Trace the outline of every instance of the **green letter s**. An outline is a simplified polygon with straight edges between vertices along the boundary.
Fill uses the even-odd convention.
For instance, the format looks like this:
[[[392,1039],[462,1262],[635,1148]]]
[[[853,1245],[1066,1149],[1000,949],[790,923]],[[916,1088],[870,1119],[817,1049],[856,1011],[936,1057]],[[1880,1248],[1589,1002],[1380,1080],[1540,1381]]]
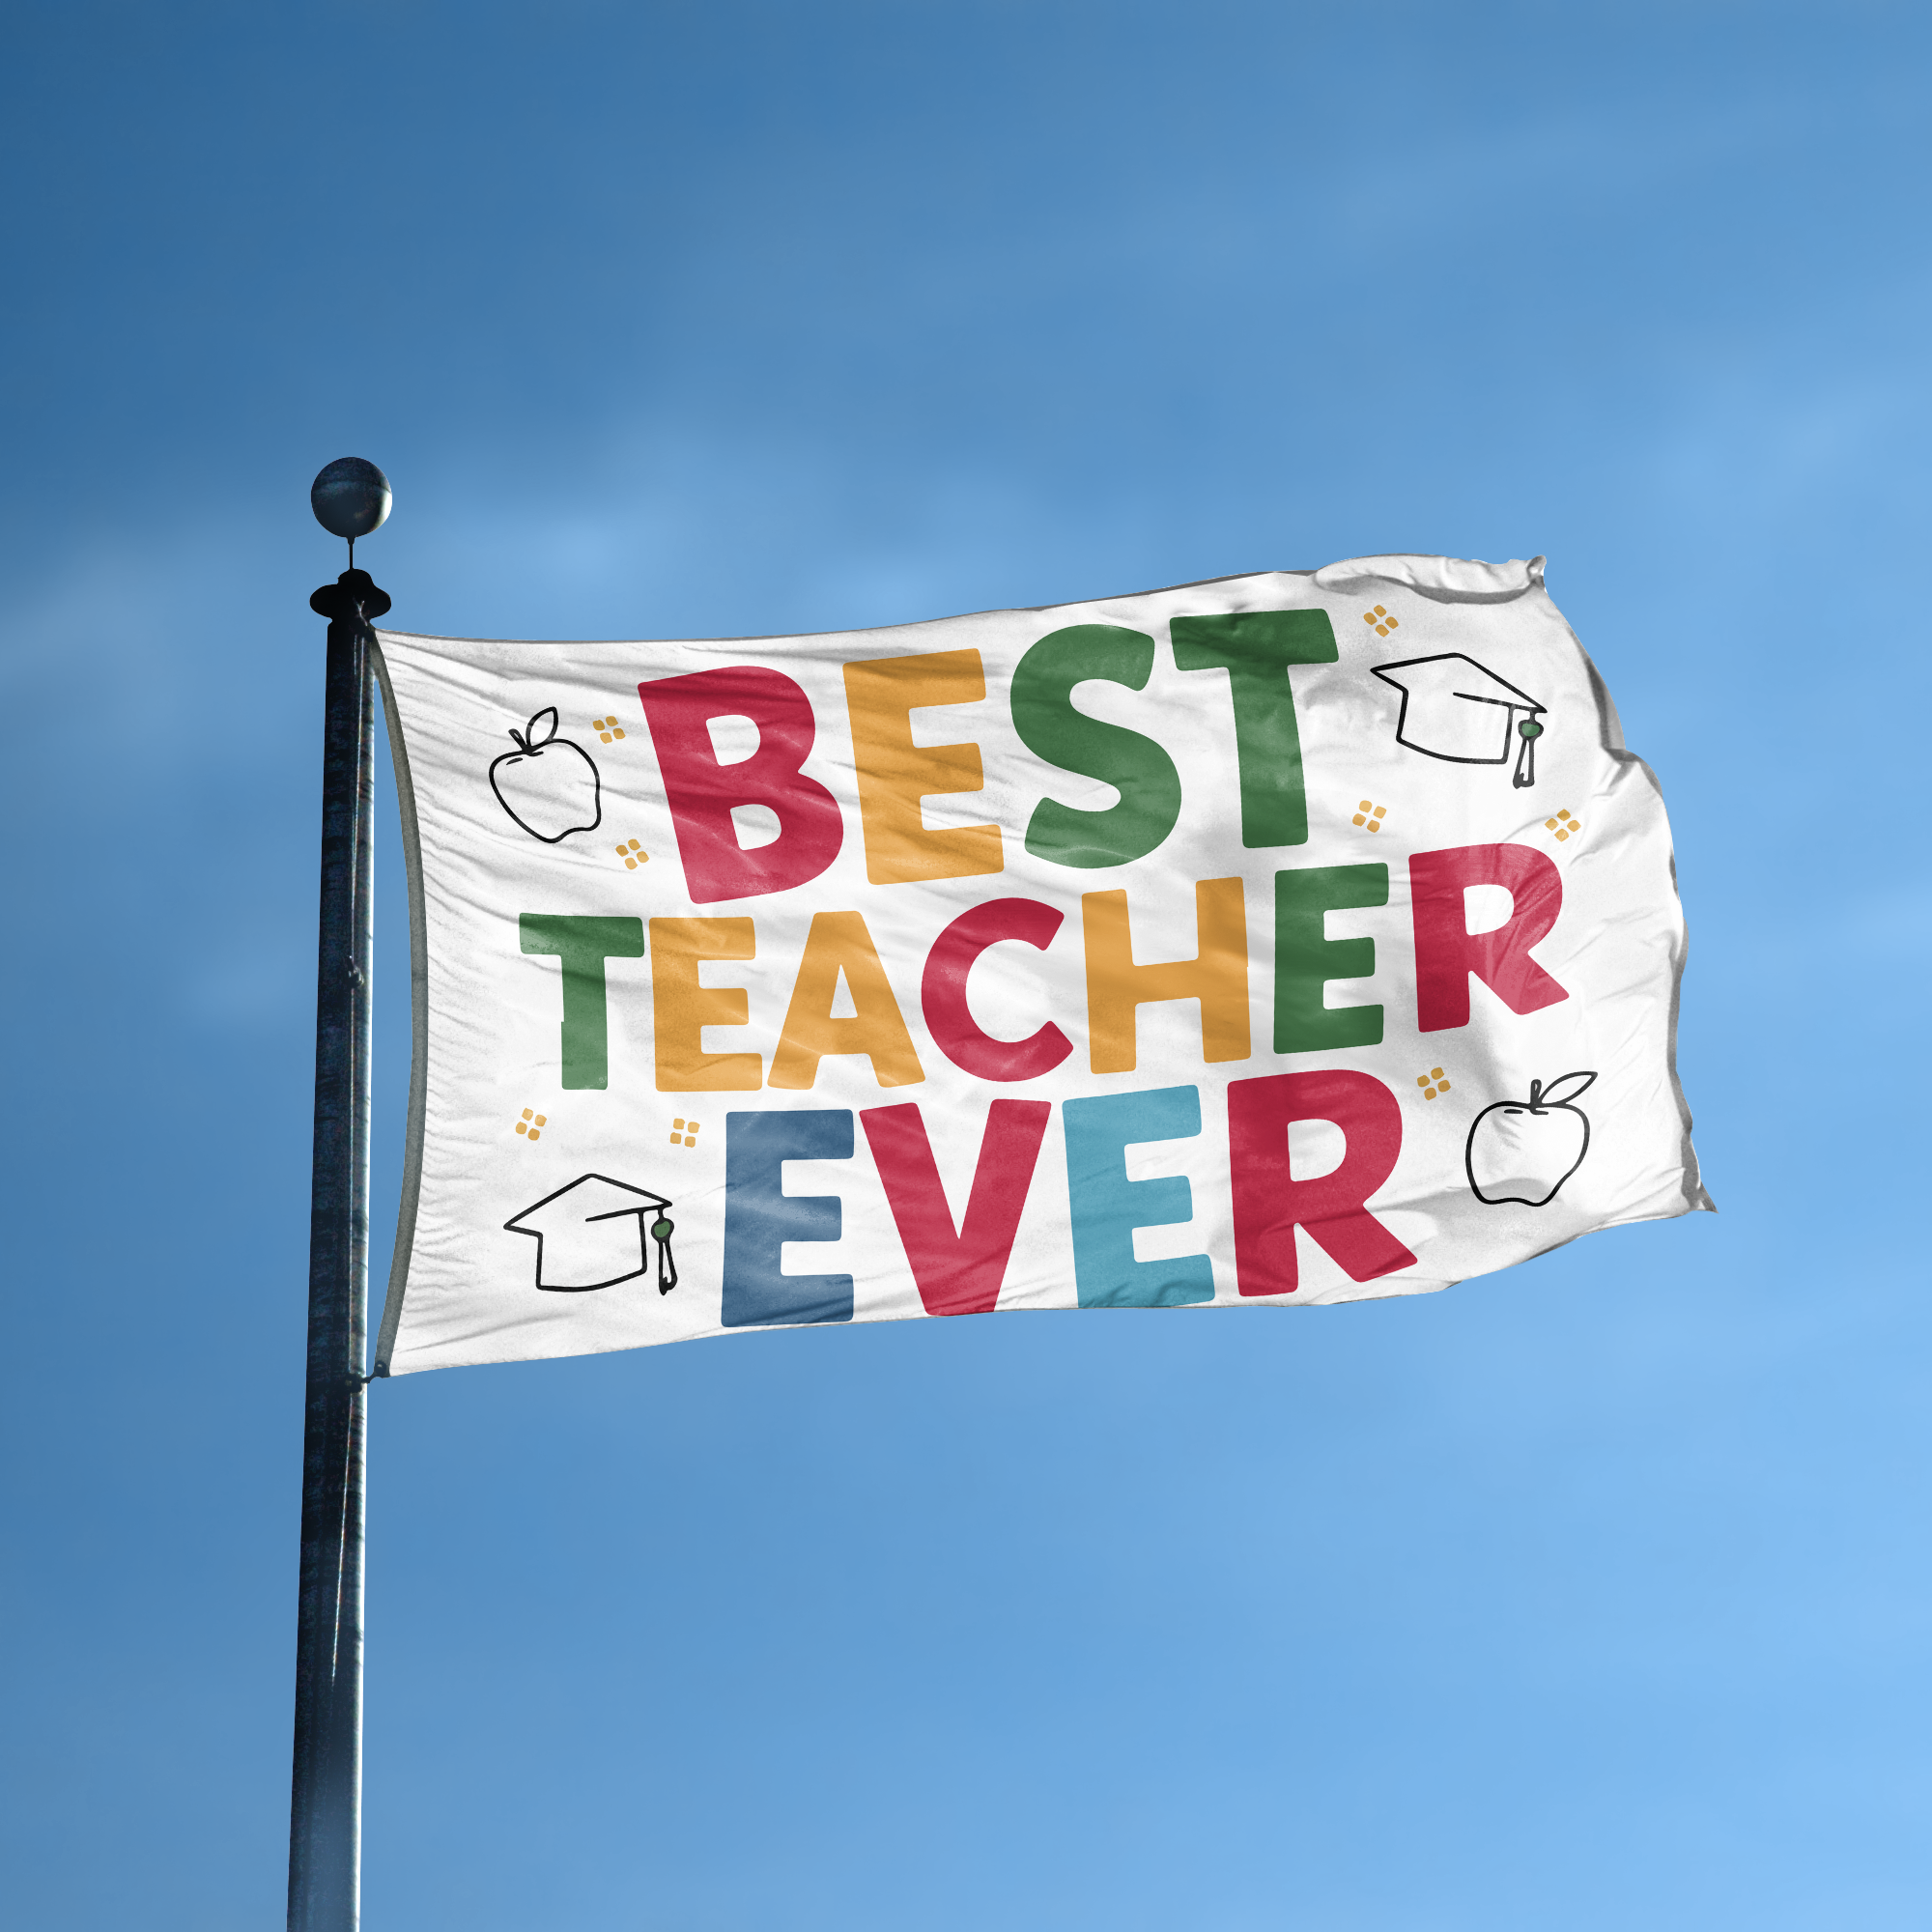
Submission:
[[[1159,744],[1138,733],[1075,711],[1069,694],[1084,679],[1104,679],[1136,691],[1146,688],[1156,650],[1151,637],[1115,625],[1089,624],[1063,628],[1040,639],[1024,654],[1011,678],[1010,704],[1016,732],[1031,751],[1055,766],[1113,784],[1122,794],[1119,804],[1098,810],[1074,809],[1043,798],[1027,825],[1026,847],[1034,856],[1070,867],[1092,868],[1132,862],[1156,848],[1173,829],[1180,810],[1181,782],[1171,757]]]

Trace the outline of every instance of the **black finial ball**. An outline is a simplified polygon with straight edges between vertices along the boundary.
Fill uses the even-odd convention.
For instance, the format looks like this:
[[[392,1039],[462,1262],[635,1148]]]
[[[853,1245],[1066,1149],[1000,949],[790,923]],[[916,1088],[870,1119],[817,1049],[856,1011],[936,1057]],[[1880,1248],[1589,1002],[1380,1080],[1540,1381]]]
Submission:
[[[393,498],[388,479],[377,466],[363,459],[351,457],[332,461],[318,473],[311,487],[311,503],[318,522],[331,534],[351,541],[369,534],[387,519]]]

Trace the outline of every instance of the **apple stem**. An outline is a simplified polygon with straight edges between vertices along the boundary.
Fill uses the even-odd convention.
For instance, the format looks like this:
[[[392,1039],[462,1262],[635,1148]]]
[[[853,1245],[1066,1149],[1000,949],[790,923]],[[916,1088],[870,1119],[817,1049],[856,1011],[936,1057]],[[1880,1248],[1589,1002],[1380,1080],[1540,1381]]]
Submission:
[[[1535,1112],[1540,1111],[1539,1103],[1543,1093],[1543,1084],[1540,1080],[1532,1079],[1530,1087],[1529,1107],[1530,1111]]]
[[[520,750],[526,753],[529,752],[529,746],[522,733],[513,726],[507,731]]]

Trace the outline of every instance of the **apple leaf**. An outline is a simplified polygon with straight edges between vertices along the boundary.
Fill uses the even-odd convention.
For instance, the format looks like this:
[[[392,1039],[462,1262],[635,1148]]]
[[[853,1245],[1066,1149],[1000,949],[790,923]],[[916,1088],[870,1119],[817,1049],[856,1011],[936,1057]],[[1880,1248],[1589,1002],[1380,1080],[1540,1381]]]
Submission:
[[[1577,1097],[1592,1085],[1598,1076],[1595,1071],[1578,1071],[1565,1074],[1549,1084],[1541,1094],[1539,1104],[1546,1107],[1564,1105]]]
[[[530,718],[527,726],[527,742],[529,749],[535,750],[548,743],[555,736],[558,724],[558,714],[555,707],[547,707]]]

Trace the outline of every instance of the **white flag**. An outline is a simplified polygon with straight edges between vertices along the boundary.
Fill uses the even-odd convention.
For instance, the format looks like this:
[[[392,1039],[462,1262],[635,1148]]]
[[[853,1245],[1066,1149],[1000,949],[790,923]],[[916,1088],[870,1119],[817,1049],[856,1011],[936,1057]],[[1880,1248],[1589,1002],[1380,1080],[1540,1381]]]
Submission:
[[[380,634],[415,904],[415,1060],[408,1175],[379,1362],[387,1373],[622,1349],[772,1325],[1045,1308],[1282,1306],[1423,1292],[1526,1259],[1594,1229],[1705,1208],[1672,1052],[1684,942],[1665,811],[1652,773],[1626,748],[1608,694],[1529,565],[1391,555],[1062,606],[840,635],[669,642],[500,642]]]

